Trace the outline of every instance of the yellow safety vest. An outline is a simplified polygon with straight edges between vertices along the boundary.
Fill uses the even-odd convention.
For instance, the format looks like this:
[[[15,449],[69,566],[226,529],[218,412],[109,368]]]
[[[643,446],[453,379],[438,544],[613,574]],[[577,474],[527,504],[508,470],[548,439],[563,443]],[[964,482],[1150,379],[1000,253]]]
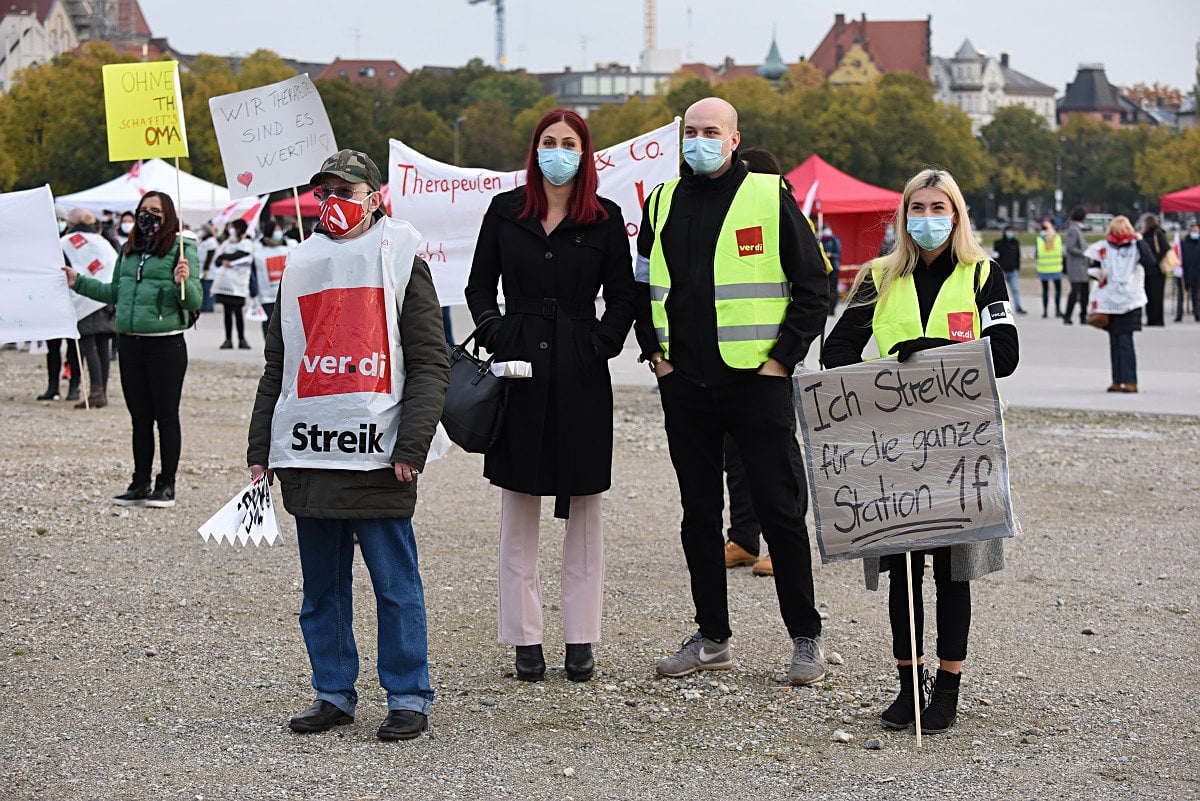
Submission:
[[[749,173],[737,190],[719,233],[713,258],[714,300],[716,311],[718,349],[725,364],[733,369],[756,370],[768,359],[791,300],[791,286],[782,268],[779,245],[781,178],[775,175]],[[651,199],[651,222],[654,232],[649,268],[652,320],[664,356],[669,359],[670,327],[666,306],[671,286],[671,278],[662,245],[663,221],[668,221],[673,194],[678,185],[679,178],[663,184]]]
[[[923,337],[947,339],[958,342],[975,340],[980,337],[981,327],[976,298],[977,288],[987,281],[990,271],[990,264],[985,260],[978,265],[959,263],[940,288],[926,325],[922,327],[919,301],[912,274],[898,278],[893,284],[884,303],[876,306],[872,320],[872,329],[880,354],[885,357],[896,343]],[[876,288],[881,282],[879,269],[872,266],[871,272]]]
[[[1061,273],[1063,268],[1062,238],[1056,233],[1051,247],[1047,247],[1043,236],[1039,234],[1036,238],[1036,268],[1038,273],[1043,274]]]

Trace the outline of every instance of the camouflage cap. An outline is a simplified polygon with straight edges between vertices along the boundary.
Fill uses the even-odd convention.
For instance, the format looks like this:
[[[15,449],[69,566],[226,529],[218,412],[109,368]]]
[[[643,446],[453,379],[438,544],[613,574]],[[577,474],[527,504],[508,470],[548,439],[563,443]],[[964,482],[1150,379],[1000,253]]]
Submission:
[[[378,191],[381,187],[381,175],[377,166],[364,152],[348,149],[343,149],[325,160],[318,172],[314,174],[310,180],[310,184],[315,186],[320,183],[320,177],[324,174],[333,175],[352,183],[366,182],[373,190]]]

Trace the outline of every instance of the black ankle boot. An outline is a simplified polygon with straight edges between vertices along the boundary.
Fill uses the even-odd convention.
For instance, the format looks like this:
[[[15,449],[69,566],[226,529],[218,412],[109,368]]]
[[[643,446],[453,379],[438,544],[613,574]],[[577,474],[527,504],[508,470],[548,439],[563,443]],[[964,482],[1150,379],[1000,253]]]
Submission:
[[[565,671],[569,680],[576,682],[583,682],[588,680],[593,676],[595,667],[591,644],[571,644],[566,644]]]
[[[922,732],[932,734],[944,732],[954,724],[956,717],[961,674],[950,673],[939,669],[934,682],[929,704],[921,714]]]
[[[897,730],[902,730],[914,725],[916,714],[914,705],[913,688],[913,677],[911,665],[898,666],[900,690],[896,699],[881,715],[881,724],[886,728]],[[925,686],[927,678],[927,674],[923,665],[918,666],[920,706],[923,710],[925,706]]]
[[[515,667],[517,680],[532,682],[541,681],[544,677],[546,667],[541,644],[524,646],[516,646]]]

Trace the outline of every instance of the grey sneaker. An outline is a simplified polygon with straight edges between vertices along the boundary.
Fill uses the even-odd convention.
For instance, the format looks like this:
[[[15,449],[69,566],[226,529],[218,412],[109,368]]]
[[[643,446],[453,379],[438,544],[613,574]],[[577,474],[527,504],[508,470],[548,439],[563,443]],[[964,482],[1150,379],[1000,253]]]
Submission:
[[[659,675],[676,678],[685,676],[701,670],[727,670],[733,667],[730,645],[728,639],[722,644],[703,637],[698,631],[682,643],[681,649],[671,656],[658,660],[656,670]]]
[[[788,675],[788,679],[791,685],[796,686],[809,685],[821,681],[825,676],[823,644],[821,636],[815,638],[799,637],[793,638],[794,646],[794,651]]]

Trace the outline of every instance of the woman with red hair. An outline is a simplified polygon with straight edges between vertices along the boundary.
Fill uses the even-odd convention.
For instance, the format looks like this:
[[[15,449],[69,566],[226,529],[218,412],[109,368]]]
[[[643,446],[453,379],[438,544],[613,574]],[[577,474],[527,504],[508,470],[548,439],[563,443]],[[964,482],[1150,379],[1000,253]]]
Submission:
[[[485,456],[484,475],[502,490],[499,554],[499,642],[516,646],[516,678],[536,682],[544,677],[542,606],[537,562],[541,496],[555,497],[554,516],[566,520],[561,583],[566,676],[573,681],[587,681],[595,671],[591,645],[599,639],[603,588],[603,543],[601,495],[611,484],[613,398],[607,361],[620,353],[634,317],[634,286],[629,240],[619,206],[596,194],[598,180],[590,134],[582,118],[573,111],[558,108],[546,114],[537,125],[527,156],[525,186],[495,196],[483,220],[465,295],[476,324],[478,340],[501,361],[517,360],[532,363],[532,377],[511,380],[500,437]],[[597,319],[594,299],[603,292],[604,314]],[[497,299],[503,288],[504,312]]]

